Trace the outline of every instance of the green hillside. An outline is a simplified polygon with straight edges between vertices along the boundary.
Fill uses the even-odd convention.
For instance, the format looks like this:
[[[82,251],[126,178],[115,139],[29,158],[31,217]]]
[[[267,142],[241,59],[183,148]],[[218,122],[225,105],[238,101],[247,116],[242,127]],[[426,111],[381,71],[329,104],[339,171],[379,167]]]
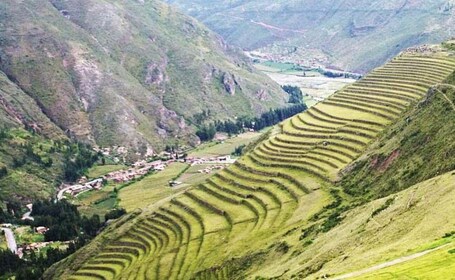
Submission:
[[[349,0],[323,0],[319,1],[309,0],[238,0],[234,1],[216,0],[166,0],[189,14],[197,18],[225,38],[228,42],[248,50],[258,50],[269,58],[285,61],[302,62],[307,65],[318,64],[364,73],[380,65],[406,48],[416,45],[439,42],[450,38],[454,33],[454,3],[450,0],[421,0],[413,1],[401,0],[397,1],[377,0],[372,1],[364,0],[359,1]]]
[[[263,75],[256,72],[245,57],[199,23],[158,1],[138,1],[88,0],[80,1],[36,0],[28,1],[8,0],[0,2],[0,69],[31,99],[26,103],[35,103],[46,116],[70,137],[95,145],[104,146],[125,146],[135,152],[145,153],[148,148],[159,150],[176,137],[182,139],[183,144],[195,144],[198,140],[194,134],[195,128],[191,125],[194,115],[208,109],[211,113],[209,120],[233,118],[237,116],[255,115],[273,108],[286,106],[286,95],[279,86]]]
[[[449,89],[437,94],[433,85],[452,82],[455,65],[455,59],[450,51],[435,46],[422,51],[404,53],[351,86],[347,87],[303,113],[285,121],[275,128],[268,139],[260,143],[233,165],[200,184],[167,201],[133,213],[124,220],[112,225],[90,244],[46,272],[45,278],[72,279],[257,279],[299,279],[346,273],[367,267],[388,259],[402,256],[441,237],[455,225],[447,223],[442,226],[440,220],[429,224],[428,234],[420,234],[427,223],[412,223],[411,219],[434,218],[451,197],[427,189],[435,185],[450,189],[452,173],[426,183],[422,180],[450,170],[450,166],[430,168],[414,181],[421,184],[394,196],[373,201],[377,197],[389,193],[381,188],[368,187],[366,196],[348,184],[363,175],[362,168],[352,164],[356,160],[378,153],[377,146],[390,147],[395,140],[391,135],[406,137],[407,130],[412,128],[412,123],[422,122],[426,111],[434,113],[450,108],[455,94]],[[441,144],[445,135],[435,134],[434,139],[435,154],[444,153],[445,146]],[[411,144],[403,146],[401,154],[406,155],[416,148]],[[392,133],[404,120],[411,124],[400,132]],[[403,236],[414,242],[393,243],[396,236]],[[411,212],[402,212],[403,205],[414,211],[426,211],[426,216]],[[406,166],[414,157],[396,157]],[[390,159],[382,165],[384,172],[394,164]],[[432,120],[442,124],[448,120],[433,115]],[[430,205],[440,205],[434,212],[428,213]],[[409,185],[395,188],[393,193],[412,185],[410,180]],[[438,218],[445,219],[450,211],[439,214]],[[382,240],[378,231],[390,234]],[[418,197],[429,204],[418,205]],[[398,213],[388,215],[395,208]],[[341,171],[349,178],[344,180]],[[445,115],[452,113],[449,109]]]

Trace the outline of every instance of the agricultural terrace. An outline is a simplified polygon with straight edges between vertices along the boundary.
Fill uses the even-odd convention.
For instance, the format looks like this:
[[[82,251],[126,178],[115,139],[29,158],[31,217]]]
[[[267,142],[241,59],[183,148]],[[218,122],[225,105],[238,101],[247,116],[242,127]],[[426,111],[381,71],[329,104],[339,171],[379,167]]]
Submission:
[[[280,236],[297,221],[303,222],[329,202],[327,188],[336,178],[339,171],[361,155],[386,127],[397,120],[409,108],[424,98],[431,86],[444,81],[455,70],[455,58],[446,56],[442,53],[428,54],[403,54],[377,69],[361,80],[347,87],[305,112],[285,121],[279,125],[279,132],[274,134],[231,166],[205,181],[189,188],[166,203],[137,217],[126,232],[104,246],[68,278],[75,279],[188,279],[205,269],[218,265],[234,256],[241,256],[251,250],[267,246],[267,241]],[[216,279],[229,279],[228,269],[217,272]],[[207,276],[200,273],[202,279]]]

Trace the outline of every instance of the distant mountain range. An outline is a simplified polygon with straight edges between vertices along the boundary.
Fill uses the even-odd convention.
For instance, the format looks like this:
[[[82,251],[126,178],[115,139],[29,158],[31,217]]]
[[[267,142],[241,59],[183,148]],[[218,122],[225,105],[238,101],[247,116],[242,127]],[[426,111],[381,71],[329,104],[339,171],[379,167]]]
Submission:
[[[45,135],[64,135],[93,145],[106,146],[120,145],[144,153],[148,150],[158,150],[176,139],[182,144],[196,144],[195,128],[191,125],[194,115],[208,109],[211,113],[210,120],[233,118],[237,116],[256,115],[273,108],[286,106],[286,95],[277,84],[254,69],[247,58],[237,50],[226,45],[224,41],[195,20],[158,1],[70,0],[33,0],[29,1],[7,0],[0,3],[0,101],[0,127],[28,126]]]
[[[189,14],[199,19],[231,43],[247,50],[257,50],[271,58],[309,64],[313,63],[325,66],[365,73],[392,57],[407,47],[428,43],[436,43],[455,35],[455,0],[399,0],[395,1],[377,0],[370,1],[364,0],[357,1],[351,0],[293,0],[289,1],[279,0],[236,0],[232,1],[216,0],[166,0]]]

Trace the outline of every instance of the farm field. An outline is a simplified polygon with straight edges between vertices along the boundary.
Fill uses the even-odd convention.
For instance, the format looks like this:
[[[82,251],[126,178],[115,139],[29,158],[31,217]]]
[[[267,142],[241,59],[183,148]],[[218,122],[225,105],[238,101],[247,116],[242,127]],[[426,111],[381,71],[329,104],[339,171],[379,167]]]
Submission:
[[[307,106],[310,107],[316,104],[317,102],[327,98],[338,90],[339,90],[346,86],[355,82],[355,79],[347,78],[328,78],[316,71],[305,71],[305,76],[303,76],[303,71],[295,69],[296,65],[288,63],[268,62],[264,62],[259,64],[255,64],[255,67],[266,74],[280,85],[287,85],[298,86],[306,96],[304,101]]]
[[[97,165],[89,169],[88,174],[88,178],[92,179],[98,178],[108,173],[124,169],[128,168],[127,167],[127,166],[120,164],[116,165]]]
[[[197,171],[207,167],[216,165],[217,164],[197,165],[190,168],[188,164],[178,163],[172,163],[165,171],[148,175],[143,180],[133,183],[122,189],[122,184],[116,184],[112,182],[98,191],[91,191],[84,193],[73,199],[73,203],[78,205],[79,210],[83,215],[90,216],[97,213],[101,218],[110,210],[118,206],[123,207],[127,210],[131,211],[137,208],[142,208],[157,201],[184,189],[191,185],[200,183],[212,176],[217,170],[213,170],[210,174],[200,173]],[[189,153],[189,156],[198,157],[216,157],[230,154],[239,146],[248,144],[258,139],[265,131],[259,132],[247,132],[228,139],[224,141],[213,141],[208,143],[204,143]],[[88,171],[88,178],[98,178],[110,172],[128,168],[127,166],[119,164],[120,165],[101,165],[95,166]],[[183,183],[172,190],[169,186],[168,182],[176,178],[179,175],[178,181]],[[114,188],[122,190],[117,194],[114,193]],[[137,202],[137,197],[144,198],[143,201]]]
[[[396,123],[407,110],[422,100],[433,85],[444,82],[455,70],[455,60],[442,51],[428,53],[404,53],[352,85],[347,86],[304,112],[279,124],[275,133],[244,155],[234,164],[204,181],[187,188],[178,193],[159,193],[145,198],[140,188],[154,188],[157,182],[140,181],[141,187],[127,188],[121,191],[133,191],[124,202],[125,207],[159,201],[119,229],[119,235],[92,253],[85,263],[67,274],[69,279],[110,279],[123,278],[146,279],[235,279],[242,267],[237,266],[233,256],[243,257],[250,252],[273,250],[283,263],[270,265],[262,263],[258,276],[275,277],[281,274],[303,278],[322,269],[330,275],[340,275],[344,266],[325,265],[326,259],[335,259],[340,236],[356,237],[369,230],[395,231],[385,226],[391,217],[380,220],[382,214],[395,207],[410,205],[409,192],[395,198],[401,203],[381,199],[365,206],[372,207],[371,212],[363,212],[363,221],[351,211],[351,216],[342,216],[332,209],[341,209],[344,195],[335,185],[341,171],[361,156],[376,139],[391,125]],[[373,244],[372,240],[355,239],[341,245],[351,254],[339,258],[337,262],[350,263],[355,270],[363,259],[373,264],[382,261],[381,257],[399,257],[412,244],[404,243],[391,248],[378,246],[378,251],[365,250],[356,254],[357,242]],[[315,224],[324,233],[323,240],[312,239]],[[425,236],[413,231],[408,237],[423,241]],[[415,192],[425,189],[424,185],[437,184],[437,180],[424,183]],[[304,249],[316,242],[322,246],[311,246],[322,253]],[[434,190],[422,197],[431,200],[430,194],[444,196]],[[453,181],[452,174],[448,174],[440,180]],[[357,226],[366,219],[364,230]],[[293,270],[282,271],[285,264]],[[302,265],[308,266],[307,270],[299,271]],[[368,228],[383,223],[383,227]],[[314,258],[313,264],[304,261]],[[401,216],[407,222],[405,211]],[[385,249],[389,254],[379,254]],[[295,231],[302,227],[301,234]],[[400,232],[408,233],[404,227]]]
[[[259,132],[249,132],[243,133],[235,137],[230,138],[225,140],[221,142],[217,141],[213,141],[208,143],[205,143],[188,153],[190,157],[215,157],[219,156],[230,155],[234,151],[236,147],[243,145],[247,145],[252,142],[258,139],[264,132],[263,130]]]
[[[137,208],[144,208],[161,200],[171,196],[185,189],[185,186],[179,186],[172,188],[170,188],[168,183],[188,168],[188,164],[176,162],[177,163],[172,163],[163,171],[149,175],[137,182],[135,182],[120,190],[118,197],[120,200],[119,205],[129,211],[131,211]]]

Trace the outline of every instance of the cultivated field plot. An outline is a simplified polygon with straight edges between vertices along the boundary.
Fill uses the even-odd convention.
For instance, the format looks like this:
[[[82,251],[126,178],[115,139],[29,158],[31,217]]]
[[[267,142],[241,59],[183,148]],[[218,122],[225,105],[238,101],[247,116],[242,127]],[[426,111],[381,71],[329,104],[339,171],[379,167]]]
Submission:
[[[310,107],[314,105],[319,101],[326,99],[335,92],[350,84],[354,83],[357,80],[350,78],[343,78],[345,77],[334,78],[326,77],[315,70],[311,71],[295,70],[296,65],[288,63],[283,63],[265,62],[261,64],[255,64],[255,67],[259,70],[263,72],[280,85],[290,85],[299,87],[302,91],[306,95],[304,101],[307,106]]]
[[[72,275],[70,279],[190,279],[198,272],[220,264],[225,260],[244,254],[250,250],[266,246],[267,242],[289,228],[293,221],[306,219],[310,213],[303,213],[304,206],[310,203],[322,205],[324,187],[336,179],[338,172],[359,156],[376,137],[389,125],[397,120],[412,105],[423,99],[432,85],[442,82],[455,70],[455,59],[437,54],[427,56],[406,54],[395,59],[354,84],[345,88],[307,111],[280,124],[280,132],[263,142],[235,163],[214,176],[174,197],[154,211],[140,215],[125,233],[109,243],[93,256]],[[229,270],[216,275],[201,274],[201,279],[229,279]],[[140,193],[130,196],[131,202],[141,203]],[[313,196],[321,199],[306,199]]]

